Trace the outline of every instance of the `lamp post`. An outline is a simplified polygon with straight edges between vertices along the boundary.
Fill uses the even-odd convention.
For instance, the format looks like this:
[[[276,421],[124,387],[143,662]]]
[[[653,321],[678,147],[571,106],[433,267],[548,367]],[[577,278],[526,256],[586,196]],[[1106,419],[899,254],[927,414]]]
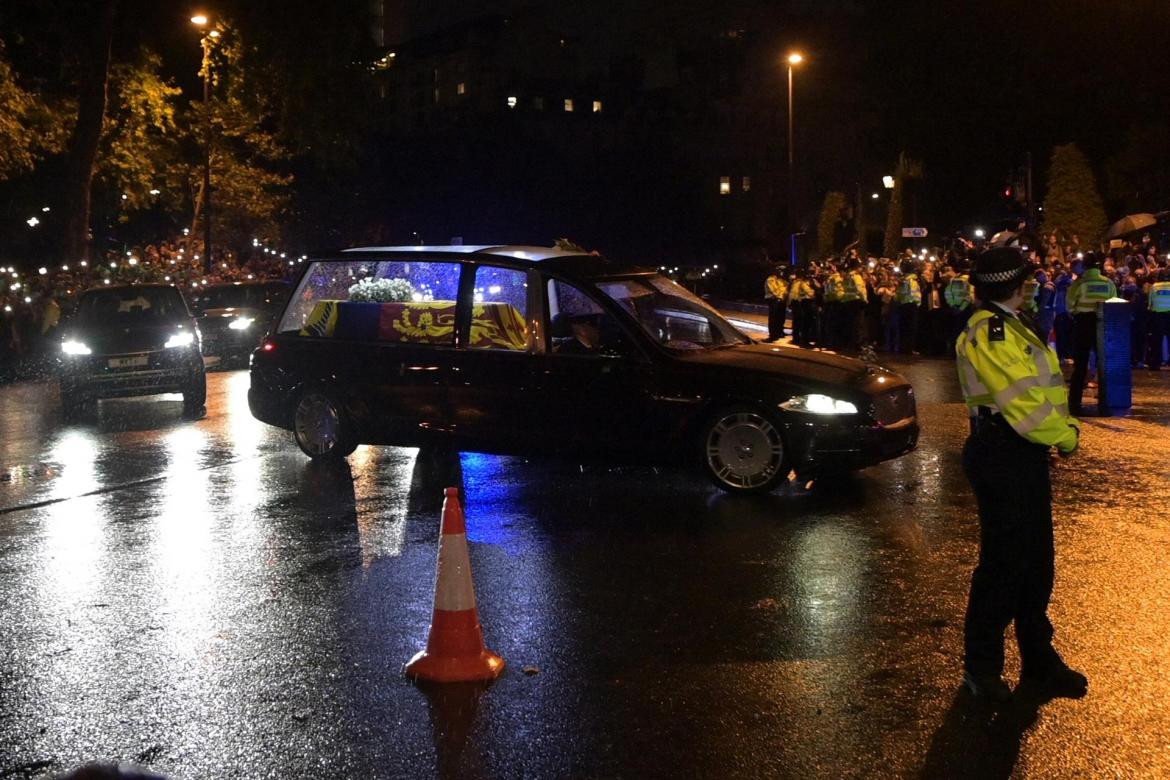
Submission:
[[[210,54],[211,41],[219,36],[219,32],[211,28],[201,39],[202,52],[203,100],[205,115],[205,153],[203,171],[203,218],[204,238],[203,257],[204,274],[211,274],[213,265],[212,252],[211,227],[212,223],[211,174],[212,139],[212,125],[210,107],[210,69],[211,65]],[[191,17],[191,23],[204,29],[209,23],[208,17],[202,14]]]
[[[788,215],[790,238],[790,264],[795,265],[797,261],[797,234],[795,200],[794,155],[794,67],[803,61],[803,56],[797,52],[792,52],[786,57],[787,67],[788,126]]]

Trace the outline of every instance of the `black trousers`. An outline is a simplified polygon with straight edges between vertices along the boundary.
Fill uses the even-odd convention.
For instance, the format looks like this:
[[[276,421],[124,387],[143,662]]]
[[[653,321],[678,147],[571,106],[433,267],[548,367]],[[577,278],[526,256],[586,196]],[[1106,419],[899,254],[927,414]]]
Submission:
[[[1004,631],[1013,620],[1024,675],[1040,675],[1060,659],[1052,645],[1054,631],[1047,612],[1054,581],[1054,549],[1048,450],[1019,437],[1002,418],[980,420],[981,425],[968,439],[963,451],[963,467],[976,496],[980,523],[980,548],[978,565],[973,573],[965,621],[965,670],[974,675],[1001,675],[1004,667]]]
[[[768,320],[769,340],[774,341],[784,337],[785,333],[786,303],[785,301],[774,299],[769,299],[768,304]]]
[[[800,346],[809,347],[817,337],[817,310],[815,301],[810,298],[793,302],[793,342]]]
[[[1096,353],[1097,327],[1097,315],[1091,311],[1073,314],[1073,353],[1074,367],[1069,382],[1069,409],[1074,416],[1082,411],[1082,398],[1087,375],[1090,353]],[[1102,356],[1097,355],[1098,363]]]
[[[836,340],[837,346],[845,349],[856,350],[859,346],[861,320],[865,304],[860,300],[851,300],[840,303],[841,311],[839,322],[839,335]]]
[[[898,352],[909,353],[917,350],[918,324],[921,305],[917,303],[904,303],[897,306],[897,314],[899,321],[899,335]]]
[[[1163,346],[1165,338],[1170,338],[1170,312],[1148,312],[1149,331],[1150,335],[1146,359],[1148,368],[1159,368],[1163,363]]]

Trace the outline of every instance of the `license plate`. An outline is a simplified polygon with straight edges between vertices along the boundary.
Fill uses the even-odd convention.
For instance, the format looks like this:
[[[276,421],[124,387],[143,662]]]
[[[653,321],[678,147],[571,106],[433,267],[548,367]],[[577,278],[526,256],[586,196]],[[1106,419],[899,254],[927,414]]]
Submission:
[[[123,368],[147,366],[149,362],[148,355],[133,355],[135,356],[119,357],[110,358],[108,364],[110,368]]]

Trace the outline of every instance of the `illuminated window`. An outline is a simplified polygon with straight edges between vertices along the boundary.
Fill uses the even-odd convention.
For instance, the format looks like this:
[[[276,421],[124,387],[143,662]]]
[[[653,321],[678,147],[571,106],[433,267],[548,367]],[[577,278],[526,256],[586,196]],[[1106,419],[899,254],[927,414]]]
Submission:
[[[595,113],[602,111],[602,102],[598,100],[592,101],[592,111]]]
[[[719,191],[721,195],[730,195],[731,187],[730,177],[726,176],[720,177]]]
[[[743,176],[742,179],[742,190],[745,192],[749,192],[751,188],[751,178],[748,176]]]
[[[536,110],[544,110],[544,101],[542,97],[536,97],[534,100],[534,105]]]
[[[465,82],[458,82],[456,91],[458,95],[464,95],[466,92],[466,86]]]
[[[572,99],[564,99],[564,112],[573,112],[574,108],[574,103]]]
[[[518,98],[514,96],[508,96],[507,99],[507,104],[509,108],[515,108],[518,103]]]

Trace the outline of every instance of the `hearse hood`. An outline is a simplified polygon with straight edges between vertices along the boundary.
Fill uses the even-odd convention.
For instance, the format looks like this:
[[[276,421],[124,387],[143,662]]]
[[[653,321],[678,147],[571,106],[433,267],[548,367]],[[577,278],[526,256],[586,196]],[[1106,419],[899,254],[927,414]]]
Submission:
[[[860,360],[826,352],[762,343],[754,343],[680,354],[680,359],[688,362],[693,361],[782,378],[833,386],[843,386],[865,390],[880,377],[887,388],[905,384],[905,379],[878,366],[872,366]]]

